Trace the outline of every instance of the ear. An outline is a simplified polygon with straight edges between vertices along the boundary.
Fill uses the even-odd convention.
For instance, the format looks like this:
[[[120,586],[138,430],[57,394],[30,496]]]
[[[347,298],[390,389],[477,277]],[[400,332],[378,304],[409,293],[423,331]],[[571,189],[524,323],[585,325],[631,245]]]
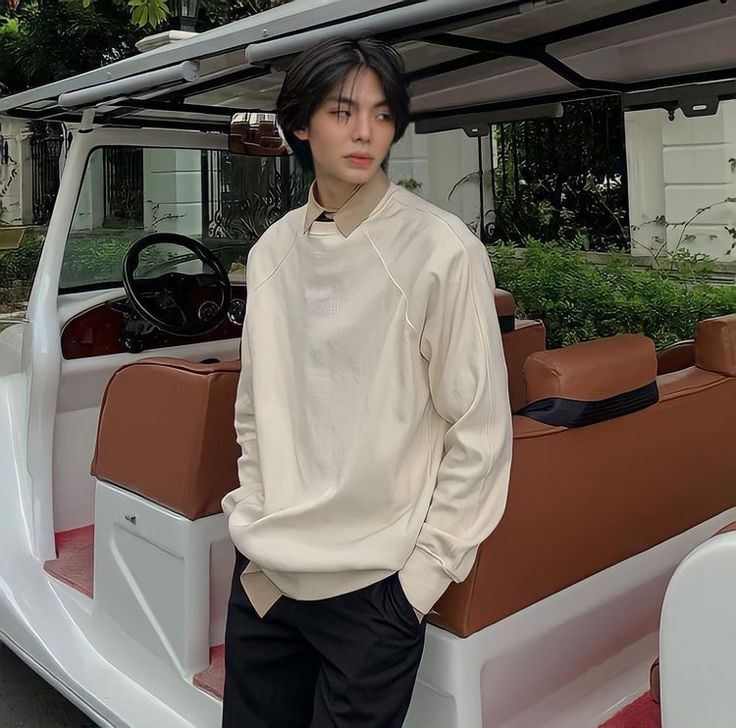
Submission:
[[[296,138],[302,141],[308,141],[308,130],[306,129],[298,129],[293,131]]]

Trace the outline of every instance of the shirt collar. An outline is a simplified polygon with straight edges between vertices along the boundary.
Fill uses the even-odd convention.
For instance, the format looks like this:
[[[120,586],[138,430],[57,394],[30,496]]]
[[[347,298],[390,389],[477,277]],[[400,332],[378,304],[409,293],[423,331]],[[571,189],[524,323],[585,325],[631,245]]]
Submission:
[[[358,186],[341,208],[337,210],[330,210],[324,207],[315,198],[315,182],[310,187],[304,223],[304,232],[307,233],[311,226],[323,212],[333,217],[336,226],[341,234],[346,237],[352,233],[373,211],[384,196],[389,187],[389,181],[383,170],[379,168],[374,176],[365,184]]]

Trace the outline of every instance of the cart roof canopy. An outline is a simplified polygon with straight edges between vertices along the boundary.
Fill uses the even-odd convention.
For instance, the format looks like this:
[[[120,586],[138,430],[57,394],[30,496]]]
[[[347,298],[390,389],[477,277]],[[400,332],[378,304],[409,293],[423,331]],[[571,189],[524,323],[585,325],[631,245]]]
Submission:
[[[294,54],[327,37],[379,37],[394,44],[404,56],[412,92],[414,120],[441,121],[457,115],[479,112],[487,118],[516,109],[520,116],[531,108],[594,95],[621,93],[627,108],[681,108],[690,115],[711,113],[719,100],[736,96],[736,60],[732,51],[736,30],[736,2],[702,0],[372,0],[368,11],[364,0],[294,0],[288,4],[90,72],[1,99],[0,113],[19,118],[80,122],[84,110],[95,109],[95,124],[224,130],[233,112],[273,110],[285,67]]]

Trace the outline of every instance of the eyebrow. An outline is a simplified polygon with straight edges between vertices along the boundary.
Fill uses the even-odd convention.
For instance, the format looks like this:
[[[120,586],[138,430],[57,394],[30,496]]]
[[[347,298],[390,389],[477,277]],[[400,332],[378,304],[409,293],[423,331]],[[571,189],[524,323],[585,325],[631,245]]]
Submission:
[[[353,107],[357,105],[353,99],[347,97],[341,96],[331,96],[326,99],[327,102],[334,102],[341,106],[346,106]],[[388,107],[389,105],[387,99],[383,99],[377,103],[373,105],[373,109],[384,107]]]

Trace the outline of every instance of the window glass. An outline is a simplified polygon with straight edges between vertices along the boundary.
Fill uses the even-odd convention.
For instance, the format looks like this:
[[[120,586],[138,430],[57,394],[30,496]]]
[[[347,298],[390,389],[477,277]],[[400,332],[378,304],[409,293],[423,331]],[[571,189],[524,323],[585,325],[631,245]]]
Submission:
[[[235,275],[242,271],[249,250],[266,228],[291,208],[304,203],[308,184],[290,158],[262,158],[234,155],[222,151],[160,148],[106,147],[95,150],[89,158],[72,228],[66,245],[59,290],[68,291],[120,286],[124,258],[131,245],[145,235],[154,232],[178,233],[202,241],[218,255],[228,271]],[[141,263],[139,276],[149,269],[154,276],[163,262],[175,260],[184,266],[191,262],[191,255],[172,243],[169,249],[157,245]]]

